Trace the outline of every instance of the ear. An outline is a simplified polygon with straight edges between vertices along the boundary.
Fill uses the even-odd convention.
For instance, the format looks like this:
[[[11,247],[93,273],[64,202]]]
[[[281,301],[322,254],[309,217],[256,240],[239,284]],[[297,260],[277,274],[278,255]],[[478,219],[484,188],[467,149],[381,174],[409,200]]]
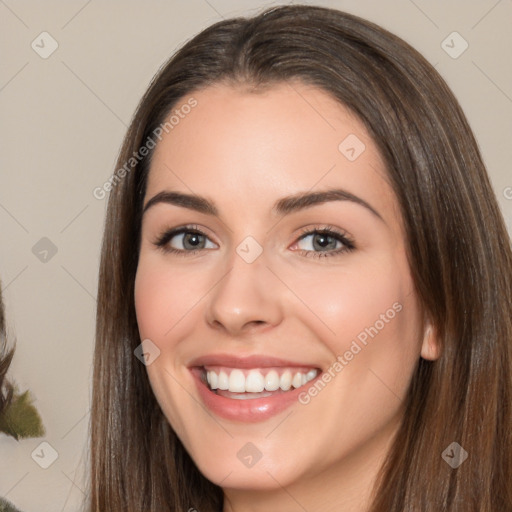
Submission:
[[[438,336],[437,331],[430,321],[428,320],[425,326],[424,335],[421,350],[421,358],[432,361],[436,360],[439,358],[441,350]]]

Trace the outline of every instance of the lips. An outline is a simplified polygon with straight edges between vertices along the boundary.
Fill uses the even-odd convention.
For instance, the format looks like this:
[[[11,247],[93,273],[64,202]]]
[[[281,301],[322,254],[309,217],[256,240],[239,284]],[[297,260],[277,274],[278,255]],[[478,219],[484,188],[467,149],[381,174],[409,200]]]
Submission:
[[[307,384],[317,379],[321,372],[320,368],[307,363],[289,361],[267,356],[238,357],[219,354],[199,358],[193,361],[189,367],[198,388],[199,393],[205,405],[215,414],[227,419],[244,422],[262,421],[284,410],[297,401],[302,388]]]

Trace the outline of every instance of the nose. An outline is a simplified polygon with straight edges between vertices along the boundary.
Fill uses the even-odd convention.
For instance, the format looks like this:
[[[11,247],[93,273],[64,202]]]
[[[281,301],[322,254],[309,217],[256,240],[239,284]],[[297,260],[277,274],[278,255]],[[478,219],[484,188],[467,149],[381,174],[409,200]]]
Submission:
[[[279,281],[267,267],[263,254],[250,264],[245,261],[235,252],[230,260],[228,269],[224,271],[222,276],[207,296],[206,319],[209,326],[217,330],[221,330],[233,337],[260,332],[277,325],[282,321],[283,311],[279,295]]]

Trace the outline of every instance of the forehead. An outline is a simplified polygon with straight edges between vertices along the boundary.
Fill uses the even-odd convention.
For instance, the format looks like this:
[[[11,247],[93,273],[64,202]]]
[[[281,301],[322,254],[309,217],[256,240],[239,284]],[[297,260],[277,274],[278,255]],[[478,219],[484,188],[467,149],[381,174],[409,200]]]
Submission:
[[[150,197],[163,190],[176,190],[208,196],[222,207],[223,200],[240,201],[239,208],[271,208],[277,198],[299,192],[341,187],[356,195],[363,197],[385,216],[392,217],[397,215],[397,207],[393,192],[387,183],[385,167],[376,146],[363,124],[353,113],[322,89],[296,82],[286,82],[255,93],[244,88],[218,84],[195,92],[179,101],[169,115],[174,116],[172,126],[156,146],[149,175],[146,197]],[[193,108],[182,108],[187,104],[196,104]]]

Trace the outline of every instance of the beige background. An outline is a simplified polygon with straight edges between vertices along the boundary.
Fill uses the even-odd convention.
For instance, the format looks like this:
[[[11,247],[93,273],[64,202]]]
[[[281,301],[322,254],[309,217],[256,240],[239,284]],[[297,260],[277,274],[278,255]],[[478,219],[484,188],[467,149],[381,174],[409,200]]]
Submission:
[[[6,496],[25,512],[76,511],[86,491],[83,478],[87,452],[91,368],[99,249],[106,201],[93,198],[92,189],[102,185],[113,171],[116,155],[135,106],[156,70],[182,43],[213,22],[236,15],[251,14],[279,2],[220,0],[160,1],[28,1],[0,0],[0,43],[2,53],[0,75],[1,148],[0,195],[0,271],[7,308],[9,332],[19,340],[11,374],[22,389],[31,389],[47,429],[46,438],[18,441],[0,435],[0,496]],[[302,2],[339,8],[377,22],[412,44],[438,69],[457,95],[477,136],[507,224],[512,232],[512,208],[511,135],[512,131],[511,0],[432,1],[418,0],[342,0],[334,1]],[[467,50],[455,60],[440,45],[455,30],[470,44]],[[45,30],[58,42],[58,49],[45,60],[31,48],[32,41],[49,49],[49,38],[42,44],[39,35]],[[38,447],[43,440],[50,444],[59,456],[48,469],[42,469],[31,457],[33,450],[48,461],[50,450]],[[33,247],[45,236],[58,249],[55,255],[48,253],[46,262],[39,260],[45,253],[34,254]]]

